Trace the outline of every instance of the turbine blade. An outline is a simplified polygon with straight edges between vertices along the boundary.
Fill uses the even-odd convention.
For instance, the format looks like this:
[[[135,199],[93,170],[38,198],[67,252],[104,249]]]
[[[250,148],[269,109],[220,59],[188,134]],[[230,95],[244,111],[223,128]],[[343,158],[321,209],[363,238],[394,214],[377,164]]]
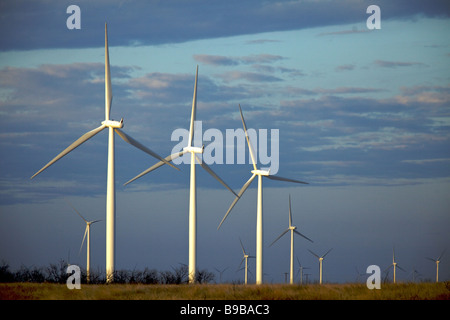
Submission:
[[[73,210],[87,223],[89,222],[75,209],[75,208],[68,200],[64,199],[70,207],[72,207]]]
[[[317,254],[312,251],[308,249],[309,252],[318,258],[320,258]]]
[[[240,243],[244,256],[246,254],[245,251],[244,247],[240,238],[239,239]]]
[[[82,247],[83,247],[87,232],[88,232],[88,224],[85,229],[85,231],[81,246],[80,247],[79,254],[81,253]]]
[[[289,227],[293,226],[292,225],[292,220],[291,205],[291,198],[289,194]]]
[[[291,229],[286,229],[283,233],[274,240],[269,246],[269,247],[271,246],[277,241],[285,234]]]
[[[322,257],[323,258],[334,248],[332,248],[328,250]]]
[[[195,156],[196,158],[199,163],[202,167],[204,169],[217,180],[231,192],[237,197],[238,196],[223,180],[214,172],[213,171],[203,160],[202,162],[196,154]]]
[[[107,29],[107,25],[105,22],[105,120],[109,120],[112,101],[111,79],[110,71],[109,52],[108,44]]]
[[[194,124],[196,116],[197,93],[198,70],[198,66],[197,64],[196,72],[194,88],[193,100],[192,105],[191,116],[189,134],[188,145],[189,147],[192,146],[192,141],[194,137]]]
[[[99,220],[95,220],[90,222],[91,224],[102,221],[101,219]]]
[[[307,237],[296,230],[294,230],[294,234],[295,233],[310,241],[310,242],[314,242],[312,240]]]
[[[254,169],[255,170],[257,170],[256,162],[253,150],[249,137],[247,130],[246,124],[243,115],[242,110],[240,105],[239,103],[239,108],[242,121],[246,138],[248,144],[249,150],[251,157]]]
[[[140,143],[122,131],[116,128],[115,129],[115,130],[122,139],[126,142],[147,153],[152,156],[177,170],[179,170],[179,169],[169,162],[148,148],[144,146]]]
[[[407,271],[401,267],[397,264],[396,267],[405,272]]]
[[[136,176],[125,183],[124,186],[143,176],[148,173],[160,167],[166,163],[162,161],[160,161],[151,167],[145,170],[141,173]],[[179,157],[185,153],[185,152],[182,151],[168,156],[164,160],[171,161]]]
[[[256,174],[253,174],[251,177],[244,185],[241,189],[237,196],[232,203],[229,208],[227,212],[222,220],[219,225],[217,229],[219,229],[225,220],[232,209],[245,191],[254,179],[256,176]]]
[[[269,176],[265,176],[268,178],[274,180],[284,181],[298,183],[305,184],[309,184],[309,183],[297,180],[286,178],[281,177],[273,175],[267,175]]]
[[[428,257],[425,258],[431,261],[436,262],[436,260]]]
[[[245,261],[245,256],[241,261],[238,267],[238,270],[236,271],[239,271],[243,262]]]
[[[446,250],[447,249],[444,249],[440,256],[435,260],[440,261]]]
[[[106,126],[102,125],[101,126],[88,132],[83,135],[64,150],[54,158],[42,168],[31,177],[30,179],[32,179],[44,170],[63,157],[70,152],[95,135],[104,129],[105,127]]]

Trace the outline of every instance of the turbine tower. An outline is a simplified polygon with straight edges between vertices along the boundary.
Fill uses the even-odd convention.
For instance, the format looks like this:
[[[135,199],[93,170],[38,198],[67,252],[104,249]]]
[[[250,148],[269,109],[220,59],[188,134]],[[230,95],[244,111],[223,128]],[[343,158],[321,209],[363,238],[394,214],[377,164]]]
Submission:
[[[318,256],[317,254],[312,251],[308,249],[308,251],[318,258],[319,260],[319,283],[322,284],[322,269],[323,271],[322,265],[324,257],[333,249],[331,247],[325,254],[321,256]]]
[[[404,269],[399,266],[395,260],[395,248],[393,248],[393,262],[385,271],[392,267],[393,267],[393,283],[396,283],[396,268],[398,268],[403,271],[406,272]]]
[[[290,231],[291,235],[290,256],[290,284],[294,284],[294,233],[299,235],[308,240],[313,243],[313,241],[296,230],[297,228],[298,227],[292,225],[292,221],[291,202],[291,198],[289,194],[289,225],[287,229],[277,238],[272,242],[270,246],[271,246],[277,241],[285,234]]]
[[[241,107],[239,104],[239,109],[244,130],[254,170],[251,171],[252,175],[248,181],[244,184],[239,193],[232,203],[219,225],[217,229],[219,229],[237,202],[254,179],[258,176],[257,206],[256,241],[256,284],[262,284],[263,270],[263,210],[262,206],[263,202],[262,185],[262,177],[266,177],[270,179],[304,184],[308,184],[308,183],[296,180],[270,175],[269,170],[261,170],[257,168],[256,160],[249,137],[246,126]]]
[[[85,221],[86,225],[85,231],[82,242],[79,252],[80,254],[87,234],[87,248],[86,277],[87,283],[91,282],[90,281],[90,228],[91,224],[101,221],[101,220],[88,221],[76,210],[74,206],[67,202],[78,215]]]
[[[198,161],[202,168],[206,170],[210,174],[235,195],[237,196],[235,192],[216,174],[211,169],[208,165],[197,156],[197,154],[202,154],[204,150],[204,146],[200,147],[193,147],[194,127],[196,116],[197,93],[198,65],[196,71],[194,90],[191,115],[188,144],[183,150],[183,151],[175,153],[165,158],[164,160],[157,163],[130,180],[123,185],[126,185],[137,179],[161,166],[169,161],[171,161],[187,153],[191,154],[190,163],[190,187],[189,210],[189,283],[194,283],[196,280],[196,230],[197,223],[196,214],[196,161]]]
[[[427,259],[435,262],[436,264],[436,283],[439,282],[439,264],[442,257],[445,251],[445,249],[437,259],[427,258]]]
[[[247,254],[242,243],[241,239],[238,240],[240,240],[240,244],[243,252],[243,259],[242,259],[240,264],[239,267],[240,269],[240,267],[245,260],[245,284],[249,283],[248,282],[248,258],[255,258],[255,256],[251,256]]]
[[[100,126],[88,132],[83,135],[49,162],[31,177],[32,179],[54,163],[91,138],[103,130],[107,128],[109,132],[108,139],[107,185],[106,200],[106,280],[108,283],[113,282],[115,266],[115,175],[114,131],[126,142],[158,159],[168,164],[177,170],[180,170],[167,161],[120,130],[123,126],[123,119],[116,121],[110,119],[110,114],[112,99],[111,81],[107,31],[107,26],[105,23],[105,120],[101,122]]]

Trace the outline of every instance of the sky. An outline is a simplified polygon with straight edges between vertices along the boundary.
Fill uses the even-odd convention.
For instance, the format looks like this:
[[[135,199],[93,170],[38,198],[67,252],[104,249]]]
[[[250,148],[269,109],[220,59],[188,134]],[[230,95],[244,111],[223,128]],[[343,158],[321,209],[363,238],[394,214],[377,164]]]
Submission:
[[[91,268],[105,272],[105,223],[107,134],[103,131],[30,181],[31,176],[82,134],[99,126],[104,119],[104,26],[107,22],[113,97],[111,118],[124,120],[123,131],[162,156],[168,156],[181,139],[173,133],[188,129],[196,68],[198,64],[197,120],[203,121],[199,143],[217,142],[224,146],[213,155],[224,160],[207,164],[237,193],[253,170],[247,154],[245,163],[225,160],[236,146],[226,138],[226,131],[243,128],[237,105],[241,105],[248,129],[268,131],[269,142],[279,142],[266,155],[278,153],[278,175],[310,183],[303,185],[264,179],[264,282],[282,283],[289,268],[289,236],[269,246],[288,226],[288,199],[291,195],[293,224],[314,243],[297,236],[295,240],[295,253],[313,281],[318,279],[318,260],[307,249],[320,255],[333,248],[324,261],[324,282],[352,282],[371,265],[389,268],[394,246],[397,264],[407,271],[396,273],[400,281],[412,280],[412,270],[417,270],[423,280],[435,278],[435,264],[425,257],[436,258],[450,245],[450,48],[450,6],[447,1],[202,1],[76,1],[81,11],[80,29],[68,29],[66,23],[72,14],[65,12],[72,1],[31,1],[1,1],[0,9],[0,259],[12,267],[49,265],[63,259],[84,267],[86,262],[85,248],[79,253],[85,225],[66,202],[70,203],[89,220],[103,219],[91,227]],[[189,164],[179,164],[179,173],[166,165],[124,187],[124,183],[158,161],[116,137],[116,269],[156,269],[162,271],[188,263],[188,226]],[[211,271],[223,270],[223,281],[243,281],[243,271],[236,272],[242,259],[239,238],[251,255],[256,253],[256,181],[246,191],[218,231],[218,226],[235,196],[198,166],[197,174],[197,267]],[[368,29],[368,5],[379,5],[381,29]],[[450,280],[450,252],[445,252],[440,265],[440,280]],[[255,259],[249,261],[250,282],[255,280]],[[271,133],[278,129],[278,140]]]

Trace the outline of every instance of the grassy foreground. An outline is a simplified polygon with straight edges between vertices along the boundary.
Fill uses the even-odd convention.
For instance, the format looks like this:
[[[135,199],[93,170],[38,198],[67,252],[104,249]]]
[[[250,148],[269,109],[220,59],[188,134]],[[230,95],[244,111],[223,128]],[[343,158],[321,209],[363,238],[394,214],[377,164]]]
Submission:
[[[39,283],[0,283],[0,300],[450,300],[450,283],[415,283],[385,284],[378,290],[369,290],[365,284],[328,284],[320,285],[314,284],[301,286],[297,285],[271,284],[264,285],[218,284],[176,285],[154,285],[134,284],[90,285],[82,284],[80,289],[69,290],[65,284]]]

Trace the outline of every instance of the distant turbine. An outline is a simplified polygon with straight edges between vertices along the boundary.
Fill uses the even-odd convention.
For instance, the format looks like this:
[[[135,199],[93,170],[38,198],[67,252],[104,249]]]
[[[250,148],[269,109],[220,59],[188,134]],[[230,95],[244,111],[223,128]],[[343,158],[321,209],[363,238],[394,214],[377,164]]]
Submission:
[[[292,225],[292,221],[291,202],[291,198],[289,194],[289,227],[277,238],[272,242],[270,246],[271,246],[277,241],[285,234],[290,231],[291,232],[290,259],[290,284],[294,284],[294,233],[299,235],[308,240],[311,242],[314,242],[296,230],[297,228],[298,227]]]
[[[250,141],[242,111],[240,104],[239,106],[240,114],[244,129],[248,146],[252,161],[254,170],[251,171],[252,175],[248,181],[244,184],[239,193],[232,203],[217,229],[219,229],[232,209],[257,175],[258,177],[257,206],[257,223],[256,230],[257,228],[256,241],[256,284],[262,284],[263,270],[263,216],[262,214],[263,210],[262,206],[263,202],[262,187],[262,178],[263,176],[273,180],[285,181],[304,184],[308,184],[308,183],[296,180],[270,175],[269,170],[259,170],[256,165],[256,159]]]
[[[88,221],[76,210],[74,206],[67,202],[78,215],[85,221],[86,225],[85,231],[82,242],[79,252],[80,254],[87,234],[87,254],[86,271],[87,283],[91,282],[90,281],[90,228],[91,224],[101,221],[101,220]]]
[[[445,251],[445,249],[437,259],[427,258],[427,259],[435,262],[436,264],[436,282],[440,281],[439,280],[439,264],[442,257]]]
[[[217,269],[218,268],[214,268],[219,274],[220,283],[222,283],[222,277],[223,273],[230,267],[227,267],[221,270]]]
[[[309,269],[309,267],[306,267],[302,266],[302,265],[299,260],[297,256],[297,260],[299,265],[299,269],[298,273],[300,273],[300,283],[302,286],[303,282],[303,270],[305,269]]]
[[[108,145],[107,185],[106,204],[106,279],[108,283],[113,281],[115,262],[115,180],[114,131],[126,142],[158,159],[163,161],[178,170],[180,170],[161,157],[129,136],[119,129],[123,127],[123,119],[119,121],[110,120],[110,112],[112,101],[111,79],[110,72],[109,56],[107,30],[107,26],[105,23],[105,120],[101,122],[101,126],[88,132],[83,135],[64,150],[31,177],[32,179],[54,163],[97,134],[105,128],[109,128]]]
[[[197,91],[198,67],[197,65],[196,72],[194,89],[190,125],[188,146],[183,149],[183,151],[173,154],[165,158],[164,161],[161,161],[152,166],[124,184],[126,185],[148,173],[168,162],[173,160],[187,153],[191,153],[190,166],[190,188],[189,211],[189,283],[194,283],[196,280],[196,224],[197,226],[196,217],[196,169],[195,164],[197,160],[202,167],[204,169],[235,195],[237,196],[235,192],[216,174],[212,171],[210,167],[196,155],[197,153],[202,154],[204,150],[204,146],[200,147],[193,147],[194,129],[194,125],[196,117]]]
[[[322,284],[322,272],[323,268],[322,267],[322,263],[324,258],[332,249],[331,247],[325,254],[321,256],[319,256],[315,253],[308,249],[308,251],[318,258],[319,260],[319,283]]]
[[[240,240],[240,244],[243,252],[243,259],[242,259],[240,264],[239,267],[240,269],[240,267],[245,260],[245,284],[247,284],[248,274],[248,258],[255,258],[255,256],[251,256],[247,254],[242,243],[241,239],[238,240]]]
[[[393,283],[396,283],[396,268],[398,268],[403,271],[406,272],[406,271],[397,264],[395,260],[395,248],[393,248],[393,261],[392,265],[389,266],[385,271],[393,267]]]

